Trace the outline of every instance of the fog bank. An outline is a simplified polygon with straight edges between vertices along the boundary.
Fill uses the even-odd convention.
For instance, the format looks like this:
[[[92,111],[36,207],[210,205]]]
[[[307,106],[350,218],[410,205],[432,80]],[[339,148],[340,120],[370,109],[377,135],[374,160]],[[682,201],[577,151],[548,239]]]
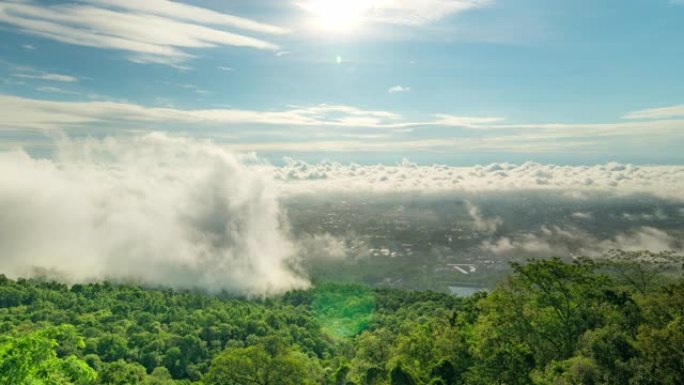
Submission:
[[[272,182],[245,164],[245,157],[232,154],[208,143],[151,134],[132,139],[109,139],[76,143],[63,142],[54,160],[38,160],[21,151],[0,154],[0,271],[11,276],[30,276],[38,270],[52,272],[71,282],[107,279],[131,280],[180,288],[202,288],[214,291],[223,289],[248,295],[267,295],[307,286],[309,282],[297,272],[294,243],[289,239]]]

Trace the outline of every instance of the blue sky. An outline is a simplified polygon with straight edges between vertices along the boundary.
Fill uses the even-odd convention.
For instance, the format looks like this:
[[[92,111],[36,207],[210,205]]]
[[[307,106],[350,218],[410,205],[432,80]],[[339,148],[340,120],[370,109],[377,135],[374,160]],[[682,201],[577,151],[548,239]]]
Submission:
[[[0,123],[0,151],[21,147],[33,152],[49,155],[55,139],[65,135],[73,138],[138,135],[152,130],[213,140],[236,151],[253,151],[277,164],[284,155],[312,161],[327,159],[364,163],[396,163],[404,157],[422,163],[469,165],[499,161],[522,162],[527,160],[566,164],[588,164],[608,162],[683,164],[684,153],[684,2],[665,0],[412,0],[277,0],[229,1],[210,0],[181,2],[120,0],[44,1],[0,1],[0,100],[4,108]]]

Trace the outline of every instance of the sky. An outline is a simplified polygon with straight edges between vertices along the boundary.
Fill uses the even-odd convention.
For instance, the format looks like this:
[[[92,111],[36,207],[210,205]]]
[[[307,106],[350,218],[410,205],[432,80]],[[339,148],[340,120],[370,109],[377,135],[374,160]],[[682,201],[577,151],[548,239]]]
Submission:
[[[522,163],[529,161],[567,165],[620,163],[682,165],[684,154],[684,0],[412,0],[266,0],[230,1],[102,0],[58,1],[0,0],[0,152],[21,148],[40,157],[52,157],[59,141],[109,137],[125,138],[152,132],[212,142],[231,151],[251,152],[273,164],[286,164],[290,158],[316,163],[326,159],[347,163],[397,165],[404,159],[427,165],[435,163],[462,166],[503,162]]]

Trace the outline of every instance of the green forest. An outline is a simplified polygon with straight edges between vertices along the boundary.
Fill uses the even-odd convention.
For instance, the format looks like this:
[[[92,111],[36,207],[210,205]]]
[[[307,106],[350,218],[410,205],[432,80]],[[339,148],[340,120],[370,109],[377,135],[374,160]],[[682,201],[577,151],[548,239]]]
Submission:
[[[547,259],[512,265],[512,274],[491,291],[464,298],[441,293],[375,289],[354,284],[320,283],[308,290],[293,291],[278,297],[255,299],[107,282],[69,285],[45,279],[10,279],[0,275],[0,385],[102,384],[113,385],[288,385],[292,384],[369,385],[445,385],[468,384],[477,385],[684,384],[684,283],[680,266],[670,254],[621,254],[607,261]]]

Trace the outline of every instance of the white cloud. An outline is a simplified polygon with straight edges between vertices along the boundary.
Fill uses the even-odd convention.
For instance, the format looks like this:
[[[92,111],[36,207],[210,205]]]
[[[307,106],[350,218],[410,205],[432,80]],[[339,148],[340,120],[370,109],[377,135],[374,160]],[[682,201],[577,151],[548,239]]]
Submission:
[[[37,87],[36,90],[41,92],[48,93],[69,94],[77,94],[76,92],[65,90],[61,88],[57,87],[45,86],[40,86],[42,87]]]
[[[491,4],[493,0],[415,0],[411,1],[395,0],[377,0],[369,1],[345,0],[345,3],[352,2],[350,6],[354,8],[354,14],[366,21],[399,25],[417,26],[432,23],[451,15],[468,10],[487,6]],[[302,9],[311,11],[329,6],[325,3],[337,4],[343,0],[307,0],[296,2]]]
[[[674,237],[665,231],[648,226],[644,226],[637,231],[627,233],[619,234],[611,239],[603,241],[595,245],[587,245],[589,252],[593,251],[593,255],[598,255],[598,252],[604,253],[610,250],[614,250],[618,249],[626,251],[633,251],[648,250],[653,252],[672,251],[682,252],[682,248],[677,245],[678,240]]]
[[[161,0],[147,0],[143,1],[131,0],[85,0],[86,2],[94,4],[105,5],[110,7],[124,9],[138,13],[150,14],[157,15],[179,20],[184,20],[202,24],[222,25],[255,32],[270,34],[283,34],[288,33],[287,29],[264,23],[257,22],[253,20],[222,13],[199,7],[175,1]]]
[[[503,224],[503,220],[499,217],[487,218],[483,216],[479,207],[468,201],[465,202],[468,213],[474,221],[474,225],[473,228],[478,231],[488,233],[495,233],[498,228]]]
[[[488,252],[496,255],[503,256],[525,255],[528,256],[543,256],[569,254],[568,250],[562,249],[559,244],[552,244],[549,240],[543,239],[534,234],[525,234],[515,238],[503,237],[493,240],[485,240],[480,247],[482,251]]]
[[[12,25],[26,33],[70,44],[99,48],[122,50],[130,53],[133,62],[178,65],[194,56],[187,50],[195,48],[209,48],[221,45],[246,47],[270,50],[277,50],[279,46],[267,41],[206,26],[213,23],[227,24],[237,28],[269,33],[285,32],[276,27],[179,3],[162,0],[139,2],[128,1],[116,2],[103,1],[91,1],[92,5],[79,3],[51,5],[40,5],[31,1],[11,1],[0,4],[0,22]]]
[[[607,239],[600,239],[584,230],[576,228],[562,228],[558,226],[548,226],[544,225],[536,232],[485,240],[480,246],[480,250],[501,256],[546,257],[555,256],[579,255],[593,257],[599,257],[613,250],[635,251],[648,250],[654,252],[671,251],[682,252],[682,246],[675,237],[662,230],[646,226],[633,230],[620,233]]]
[[[197,94],[204,95],[209,93],[209,92],[193,84],[185,83],[180,83],[164,82],[164,84],[180,88],[187,90],[189,90]]]
[[[382,0],[377,2],[377,6],[372,11],[370,18],[376,21],[394,24],[413,25],[421,25],[437,21],[450,15],[472,9],[483,7],[490,5],[493,1],[489,0],[421,0],[408,2],[400,0]]]
[[[411,87],[407,87],[399,85],[397,85],[388,89],[388,93],[392,94],[395,93],[402,93],[411,91]]]
[[[18,73],[11,76],[24,79],[30,79],[51,81],[60,82],[77,82],[80,80],[75,77],[67,75],[52,73]]]
[[[668,215],[664,213],[661,209],[656,209],[650,213],[641,213],[637,214],[627,213],[623,213],[622,217],[626,220],[635,222],[648,221],[662,221],[668,219]]]
[[[400,165],[396,166],[343,164],[335,162],[325,162],[314,164],[288,159],[285,166],[271,169],[277,179],[282,181],[282,188],[292,194],[327,192],[421,192],[428,193],[516,191],[521,192],[534,190],[554,191],[559,194],[581,198],[586,194],[600,192],[618,195],[636,194],[640,193],[684,201],[684,166],[637,166],[614,163],[592,166],[563,166],[530,162],[522,164],[496,163],[485,166],[468,167]]]
[[[564,137],[570,137],[590,133],[594,136],[610,136],[622,134],[626,132],[639,132],[645,134],[649,133],[654,134],[669,131],[680,131],[684,126],[684,120],[672,120],[655,120],[647,122],[629,122],[607,123],[578,123],[574,124],[568,123],[518,124],[475,124],[470,127],[485,130],[509,130],[513,129],[522,130],[528,130],[538,135]]]
[[[96,101],[80,102],[67,102],[30,99],[0,94],[0,102],[6,109],[7,113],[0,122],[0,128],[11,129],[27,128],[34,129],[47,129],[64,128],[98,122],[138,123],[165,122],[208,124],[254,124],[308,126],[366,127],[389,125],[402,118],[399,115],[384,111],[366,110],[350,106],[321,104],[316,106],[300,107],[294,106],[287,110],[272,111],[226,109],[185,110],[172,108],[152,108],[129,103]]]
[[[297,238],[297,246],[298,254],[302,259],[309,260],[325,259],[332,260],[341,260],[347,258],[350,251],[346,244],[345,239],[336,237],[328,233],[323,233],[319,234],[305,234]]]
[[[487,124],[496,123],[504,120],[503,118],[495,117],[474,117],[456,116],[444,114],[437,114],[436,117],[438,119],[437,124],[447,126],[479,127],[486,126]]]
[[[576,212],[572,214],[571,213],[571,217],[577,219],[588,220],[593,219],[593,214],[588,212]]]
[[[0,270],[12,276],[27,276],[35,269],[56,270],[72,282],[105,279],[124,279],[183,288],[225,289],[251,295],[267,295],[307,286],[308,282],[297,272],[296,245],[289,235],[280,210],[275,187],[266,176],[243,163],[248,160],[206,143],[151,134],[128,140],[89,141],[84,143],[63,143],[55,160],[35,159],[22,152],[0,153]]]
[[[35,130],[74,129],[98,129],[104,126],[114,127],[119,131],[147,129],[156,130],[191,130],[199,134],[220,126],[228,126],[243,133],[243,141],[230,143],[234,150],[247,151],[283,151],[300,152],[323,151],[490,151],[526,153],[546,153],[575,151],[599,153],[612,152],[619,139],[623,150],[643,152],[644,146],[668,146],[677,141],[684,140],[684,120],[657,120],[633,122],[566,124],[503,124],[498,117],[473,117],[438,114],[425,119],[409,119],[395,112],[340,105],[288,106],[282,109],[251,110],[230,108],[186,109],[175,107],[173,101],[164,100],[165,108],[146,106],[123,101],[81,101],[69,102],[31,99],[8,95],[0,95],[0,102],[5,108],[5,114],[0,122],[0,130],[31,129]],[[207,92],[192,85],[168,83],[202,94]],[[248,125],[272,126],[272,130],[251,130]],[[442,127],[447,131],[427,130],[432,127]]]
[[[679,105],[675,106],[647,109],[636,111],[630,113],[625,116],[626,119],[665,119],[679,117],[684,117],[684,105]]]

